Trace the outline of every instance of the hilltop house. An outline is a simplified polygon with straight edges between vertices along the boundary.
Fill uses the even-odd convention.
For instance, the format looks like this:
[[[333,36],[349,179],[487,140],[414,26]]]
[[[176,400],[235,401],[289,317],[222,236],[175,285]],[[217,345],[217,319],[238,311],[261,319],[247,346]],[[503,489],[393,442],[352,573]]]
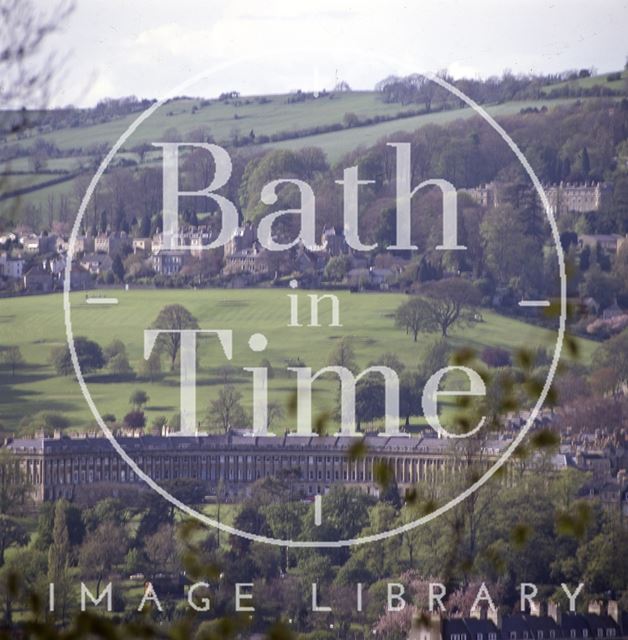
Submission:
[[[575,184],[562,182],[554,185],[544,185],[543,189],[549,201],[550,209],[554,215],[559,216],[568,212],[574,212],[585,213],[599,211],[607,206],[612,196],[612,185],[605,183],[593,183]],[[476,187],[463,189],[459,192],[468,194],[477,204],[488,209],[494,208],[500,204],[500,183],[492,182]]]

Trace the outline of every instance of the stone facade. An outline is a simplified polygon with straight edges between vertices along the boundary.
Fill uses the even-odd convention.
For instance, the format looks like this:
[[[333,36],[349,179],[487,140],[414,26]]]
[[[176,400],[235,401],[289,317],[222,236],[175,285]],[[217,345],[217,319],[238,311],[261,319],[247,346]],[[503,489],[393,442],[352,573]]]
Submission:
[[[182,478],[206,483],[208,496],[215,494],[221,480],[228,500],[245,495],[253,482],[267,476],[284,476],[293,483],[293,487],[303,498],[326,493],[332,485],[339,484],[357,488],[377,496],[380,486],[376,481],[378,464],[385,463],[392,468],[401,493],[420,482],[437,484],[466,469],[468,458],[456,455],[450,441],[433,438],[379,436],[375,434],[364,436],[366,454],[355,460],[350,451],[357,438],[342,436],[307,437],[294,435],[258,437],[229,433],[225,435],[206,435],[194,437],[161,436],[119,437],[117,441],[142,470],[159,484]],[[14,439],[4,446],[15,455],[27,480],[33,486],[33,497],[36,501],[53,500],[61,497],[80,500],[90,500],[97,496],[118,495],[145,489],[146,485],[121,458],[104,437],[55,438]],[[482,453],[482,465],[487,466],[499,456],[508,442],[499,440],[486,443]]]
[[[605,183],[594,183],[574,184],[561,182],[560,184],[550,185],[544,185],[543,187],[548,199],[552,213],[557,216],[570,212],[585,213],[599,211],[608,205],[612,197],[612,185]],[[487,184],[472,188],[462,189],[460,191],[468,194],[476,203],[485,208],[490,209],[500,204],[500,183],[492,182]]]

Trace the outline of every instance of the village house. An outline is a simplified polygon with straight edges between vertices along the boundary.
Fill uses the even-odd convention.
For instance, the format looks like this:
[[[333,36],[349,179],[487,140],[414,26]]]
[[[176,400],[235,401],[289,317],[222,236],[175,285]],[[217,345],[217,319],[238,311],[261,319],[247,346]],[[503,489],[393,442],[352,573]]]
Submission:
[[[341,231],[337,231],[335,227],[331,226],[329,227],[325,226],[322,231],[321,236],[321,245],[324,251],[325,251],[332,257],[350,253],[350,249],[346,241],[344,233]]]
[[[54,247],[53,251],[60,253],[67,253],[69,246],[69,242],[67,238],[62,237],[58,236],[55,241]]]
[[[95,239],[94,244],[95,251],[98,253],[104,253],[109,255],[113,255],[122,251],[129,243],[129,238],[125,232],[115,232],[113,233],[100,233]]]
[[[269,257],[267,249],[261,249],[256,242],[252,247],[236,252],[225,257],[225,266],[222,272],[226,275],[230,275],[238,273],[249,273],[260,276],[267,275],[270,269],[269,264]]]
[[[21,279],[23,275],[23,271],[25,262],[21,257],[12,257],[6,252],[2,252],[0,255],[0,275],[10,279]]]
[[[89,271],[76,262],[73,262],[70,274],[70,286],[71,290],[84,290],[92,288],[93,284],[93,278]]]
[[[612,304],[604,310],[602,314],[602,320],[609,320],[620,317],[624,315],[624,311],[618,305],[616,299]]]
[[[91,254],[86,254],[79,260],[79,264],[90,273],[97,275],[111,270],[113,262],[112,258],[109,255],[101,253],[89,253]]]
[[[85,235],[81,235],[77,236],[74,246],[75,253],[89,253],[94,252],[95,248],[95,242],[94,237],[89,234]]]
[[[211,240],[211,234],[206,231],[201,231],[189,234],[185,244],[190,247],[190,252],[193,257],[200,258],[203,254],[204,250],[203,247],[209,245]]]
[[[621,234],[583,234],[578,237],[578,244],[580,248],[587,247],[594,250],[599,246],[602,249],[613,254],[617,253],[620,245],[625,239]]]
[[[44,268],[52,273],[56,277],[61,276],[65,269],[66,265],[66,259],[64,255],[55,255],[47,260],[43,263]]]
[[[251,222],[247,222],[244,226],[238,228],[235,235],[224,245],[224,256],[226,257],[236,253],[244,251],[251,248],[255,241],[255,231]]]
[[[23,277],[24,287],[28,292],[47,293],[51,292],[53,289],[53,275],[41,265],[38,264],[26,272]]]
[[[13,243],[17,242],[18,238],[17,234],[13,232],[7,232],[9,233],[4,233],[0,235],[0,245],[5,245],[8,243],[14,244]]]
[[[152,238],[133,238],[132,243],[132,249],[134,254],[138,254],[142,255],[147,256],[151,253],[152,247]]]
[[[161,250],[151,256],[151,264],[153,269],[157,274],[168,276],[179,274],[182,268],[191,261],[192,257],[189,251],[175,251]]]
[[[56,246],[57,236],[53,234],[49,235],[43,234],[36,234],[33,233],[24,235],[19,239],[25,252],[33,254],[47,253],[56,250]]]

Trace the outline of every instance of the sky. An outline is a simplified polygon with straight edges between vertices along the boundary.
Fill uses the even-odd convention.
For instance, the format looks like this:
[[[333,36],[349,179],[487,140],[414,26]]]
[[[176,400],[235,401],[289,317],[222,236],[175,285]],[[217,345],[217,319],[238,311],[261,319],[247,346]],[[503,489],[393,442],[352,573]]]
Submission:
[[[453,77],[488,77],[509,69],[515,73],[551,73],[569,69],[594,67],[601,72],[622,69],[628,53],[628,0],[376,0],[345,2],[338,0],[77,0],[74,12],[47,45],[66,61],[54,85],[52,106],[92,106],[101,98],[128,96],[160,98],[196,74],[208,73],[202,80],[184,88],[187,95],[212,96],[229,89],[248,94],[330,89],[340,80],[346,80],[353,89],[370,89],[386,75],[447,69]],[[49,8],[56,0],[35,0],[36,7]]]

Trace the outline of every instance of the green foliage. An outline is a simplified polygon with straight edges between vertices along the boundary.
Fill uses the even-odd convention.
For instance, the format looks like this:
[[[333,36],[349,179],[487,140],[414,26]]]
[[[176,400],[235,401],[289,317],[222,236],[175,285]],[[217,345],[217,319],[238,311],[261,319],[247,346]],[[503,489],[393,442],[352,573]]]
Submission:
[[[431,326],[436,325],[440,330],[443,337],[447,337],[449,329],[458,324],[470,321],[474,313],[474,309],[480,302],[480,293],[472,283],[462,278],[448,278],[426,283],[421,287],[421,293],[427,297],[427,316]]]
[[[129,398],[129,404],[137,410],[141,410],[143,406],[147,404],[149,400],[149,396],[145,391],[140,389],[135,389],[131,394]]]
[[[11,370],[11,375],[14,376],[17,369],[21,368],[24,365],[25,361],[19,347],[13,344],[12,346],[6,347],[0,350],[0,361],[4,362],[5,366]]]
[[[592,297],[599,305],[602,310],[610,306],[615,300],[617,295],[621,289],[622,285],[618,278],[601,270],[597,262],[586,272],[583,282],[580,287],[580,293],[582,297]]]
[[[74,338],[74,345],[80,368],[83,374],[89,373],[102,368],[105,364],[105,359],[101,347],[95,342],[84,337],[79,337]],[[68,376],[74,374],[74,369],[71,358],[69,346],[53,348],[51,355],[53,365],[58,375]]]
[[[180,331],[186,329],[198,329],[199,327],[197,320],[185,307],[179,304],[172,304],[162,308],[152,326],[153,329],[173,330],[173,333],[164,332],[160,334],[157,339],[155,347],[158,352],[164,352],[170,357],[171,370],[174,370],[175,364],[181,345],[181,336]]]
[[[20,424],[20,432],[25,435],[33,435],[41,431],[47,435],[52,435],[54,431],[62,431],[66,429],[70,426],[69,420],[64,416],[56,412],[48,411],[41,411],[34,415],[25,417]]]
[[[411,335],[416,343],[419,332],[431,332],[437,329],[437,325],[431,311],[430,304],[424,299],[420,297],[413,297],[398,307],[395,316],[395,325],[399,328],[404,329],[406,333]]]
[[[351,262],[350,257],[345,255],[331,257],[325,267],[324,273],[325,279],[334,282],[339,282],[343,281],[350,268]]]
[[[10,516],[0,514],[0,567],[4,566],[5,558],[5,553],[8,548],[13,545],[20,546],[26,545],[29,539],[27,532],[23,525]]]
[[[125,353],[120,353],[115,355],[108,360],[108,369],[111,374],[119,378],[132,377],[133,370]]]
[[[619,382],[628,383],[628,329],[624,329],[620,334],[611,338],[599,347],[594,354],[594,363],[598,368],[609,367],[617,374],[617,378]]]
[[[108,363],[112,358],[119,355],[123,355],[126,356],[127,354],[126,346],[122,340],[118,339],[113,339],[103,350],[103,355]]]

